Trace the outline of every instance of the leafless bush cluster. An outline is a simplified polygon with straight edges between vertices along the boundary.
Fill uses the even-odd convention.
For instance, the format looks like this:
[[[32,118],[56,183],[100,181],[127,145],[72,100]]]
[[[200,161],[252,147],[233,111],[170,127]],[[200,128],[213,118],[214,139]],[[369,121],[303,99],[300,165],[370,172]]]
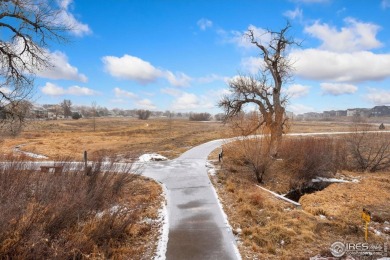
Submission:
[[[244,166],[254,173],[256,179],[259,183],[263,183],[263,178],[267,173],[269,169],[272,164],[273,160],[269,155],[269,142],[268,138],[261,135],[254,135],[241,138],[234,147],[239,154],[239,158]]]
[[[191,113],[189,119],[191,121],[210,121],[211,119],[211,114],[207,113]]]
[[[137,110],[136,114],[137,114],[139,119],[143,120],[147,120],[150,116],[151,115],[151,111],[147,110]]]
[[[283,159],[282,163],[284,170],[291,172],[292,176],[290,183],[290,188],[295,189],[300,188],[308,184],[314,177],[326,177],[336,173],[337,170],[341,168],[345,157],[345,151],[342,142],[336,139],[324,138],[306,137],[304,138],[293,138],[285,139],[281,148],[280,154]]]
[[[30,169],[23,162],[11,161],[0,165],[0,259],[46,259],[50,258],[63,259],[80,259],[88,257],[111,258],[115,248],[124,243],[130,227],[137,221],[137,212],[144,210],[145,205],[141,205],[136,208],[132,208],[119,202],[126,187],[137,178],[135,174],[129,174],[130,169],[122,169],[125,173],[115,173],[115,168],[113,164],[104,166],[100,163],[94,163],[88,177],[81,166],[63,165],[63,173],[42,172]],[[132,185],[136,194],[138,186]]]
[[[385,132],[370,132],[365,129],[361,130],[357,129],[354,133],[350,135],[346,138],[346,142],[348,147],[349,155],[349,168],[353,170],[364,172],[373,172],[390,169],[390,134]]]

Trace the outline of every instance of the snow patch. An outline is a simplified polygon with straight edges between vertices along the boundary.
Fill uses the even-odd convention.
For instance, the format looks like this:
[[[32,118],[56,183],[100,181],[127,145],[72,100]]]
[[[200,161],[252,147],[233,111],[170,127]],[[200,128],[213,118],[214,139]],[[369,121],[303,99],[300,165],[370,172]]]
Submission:
[[[344,179],[329,178],[317,177],[314,179],[312,179],[312,182],[323,182],[340,183],[348,183],[351,181],[343,180]]]
[[[168,160],[167,158],[159,154],[154,153],[152,154],[144,154],[139,157],[139,161],[141,162],[158,161],[164,161]]]
[[[23,144],[21,145],[15,146],[14,149],[15,152],[21,153],[29,157],[39,159],[48,159],[48,157],[40,154],[30,153],[32,152],[26,152],[21,150],[21,147],[25,146],[27,144]]]
[[[162,207],[159,211],[159,216],[158,220],[161,224],[160,232],[160,236],[157,247],[156,253],[153,259],[156,260],[165,260],[166,258],[166,253],[168,241],[169,227],[169,222],[167,204],[166,206],[167,201],[165,199],[163,203],[162,202]],[[161,184],[163,191],[162,195],[166,198],[167,198],[168,191],[165,186],[165,185]]]

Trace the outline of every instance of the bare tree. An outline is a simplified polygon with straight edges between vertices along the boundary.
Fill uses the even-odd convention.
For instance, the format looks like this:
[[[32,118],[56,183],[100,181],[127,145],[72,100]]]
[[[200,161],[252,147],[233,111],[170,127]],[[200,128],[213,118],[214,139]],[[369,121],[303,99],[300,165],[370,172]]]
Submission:
[[[59,16],[63,10],[54,8],[58,5],[54,1],[40,0],[2,0],[0,3],[0,29],[1,33],[0,38],[0,109],[4,116],[0,120],[2,124],[13,122],[23,123],[24,114],[18,113],[18,110],[12,109],[22,101],[27,100],[31,97],[33,86],[34,74],[39,70],[51,66],[46,48],[48,41],[56,40],[60,42],[66,40],[60,33],[67,29],[64,25],[59,23]]]
[[[96,129],[96,117],[97,105],[96,101],[93,101],[92,104],[92,110],[93,126],[93,131],[97,130]]]
[[[246,35],[249,39],[260,51],[260,55],[263,60],[263,68],[259,68],[260,72],[258,76],[248,75],[241,75],[232,79],[229,83],[230,90],[232,94],[226,96],[219,102],[219,106],[225,110],[226,116],[225,120],[229,120],[241,112],[245,106],[250,104],[257,106],[261,116],[258,119],[257,125],[254,127],[253,131],[263,126],[269,129],[271,136],[269,150],[270,155],[277,156],[287,118],[285,114],[286,97],[281,94],[282,86],[291,79],[292,63],[285,54],[286,50],[290,45],[299,44],[287,35],[291,26],[288,22],[285,27],[277,32],[268,30],[266,33],[269,37],[269,42],[264,43],[255,36],[253,30],[249,29]]]
[[[61,104],[61,106],[64,112],[64,117],[67,118],[71,116],[72,116],[71,108],[72,104],[73,103],[69,100],[66,100],[65,98]]]

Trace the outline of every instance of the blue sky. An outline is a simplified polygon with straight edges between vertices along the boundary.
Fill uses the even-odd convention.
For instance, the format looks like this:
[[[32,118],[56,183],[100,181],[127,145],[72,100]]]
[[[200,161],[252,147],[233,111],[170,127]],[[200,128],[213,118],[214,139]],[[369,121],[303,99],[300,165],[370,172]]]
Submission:
[[[55,68],[39,72],[36,81],[35,102],[41,104],[54,104],[68,98],[76,105],[91,105],[93,101],[108,108],[164,110],[222,113],[216,105],[221,96],[228,93],[228,80],[239,74],[255,73],[262,63],[258,51],[242,34],[250,27],[260,34],[264,29],[279,30],[285,26],[287,18],[292,25],[291,35],[303,42],[301,46],[290,49],[288,54],[295,63],[294,82],[284,86],[285,93],[290,96],[287,109],[297,114],[306,112],[359,107],[372,107],[376,105],[390,105],[390,0],[353,1],[333,0],[195,0],[149,0],[145,1],[127,0],[95,1],[79,0],[59,0],[58,4],[64,9],[63,19],[74,27],[69,34],[70,43],[57,45],[53,42],[47,51]]]

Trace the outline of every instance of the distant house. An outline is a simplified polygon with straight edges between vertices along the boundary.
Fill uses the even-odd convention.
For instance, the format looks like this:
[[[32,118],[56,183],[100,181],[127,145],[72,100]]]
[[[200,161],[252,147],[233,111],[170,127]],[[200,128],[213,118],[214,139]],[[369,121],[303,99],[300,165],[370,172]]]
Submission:
[[[30,114],[29,112],[30,118],[43,119],[48,118],[48,113],[47,109],[44,108],[39,106],[33,106],[30,110]]]
[[[345,115],[350,117],[353,116],[369,116],[371,112],[371,110],[366,108],[354,108],[352,109],[347,109],[347,115]]]
[[[390,107],[388,106],[374,106],[376,107],[372,108],[370,112],[371,112],[370,115],[371,116],[375,117],[390,116]]]

